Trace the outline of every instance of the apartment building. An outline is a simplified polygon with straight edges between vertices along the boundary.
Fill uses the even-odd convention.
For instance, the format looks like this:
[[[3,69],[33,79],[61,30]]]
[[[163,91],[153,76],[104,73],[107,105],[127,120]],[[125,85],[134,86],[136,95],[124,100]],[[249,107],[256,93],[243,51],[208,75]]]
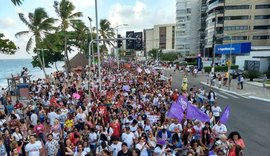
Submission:
[[[214,44],[223,44],[233,42],[231,43],[251,42],[253,46],[265,46],[270,45],[270,1],[268,0],[213,0],[207,0],[207,13],[205,34],[205,38],[204,42],[206,50],[211,57],[213,49]]]
[[[175,24],[164,24],[160,25],[154,25],[154,27],[150,29],[144,29],[144,43],[145,51],[147,52],[155,48],[156,49],[160,49],[164,52],[169,52],[174,51],[175,45]]]
[[[176,52],[182,53],[180,54],[184,55],[195,54],[199,52],[200,50],[200,38],[201,18],[201,8],[200,10],[201,4],[202,4],[200,0],[176,0],[176,44],[175,46]]]

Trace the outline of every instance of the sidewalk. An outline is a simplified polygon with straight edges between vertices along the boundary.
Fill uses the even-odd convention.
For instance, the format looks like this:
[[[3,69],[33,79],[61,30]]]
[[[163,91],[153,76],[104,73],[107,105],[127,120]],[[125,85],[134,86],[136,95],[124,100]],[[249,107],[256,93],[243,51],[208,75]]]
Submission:
[[[232,79],[231,82],[230,90],[227,89],[229,88],[225,86],[221,86],[221,88],[218,88],[218,81],[216,81],[216,86],[213,87],[220,90],[221,90],[225,92],[231,93],[236,95],[254,99],[261,100],[265,101],[270,102],[270,91],[269,87],[267,88],[263,88],[262,84],[258,84],[257,82],[251,82],[247,80],[246,79],[243,86],[243,90],[237,89],[237,79]],[[205,73],[199,73],[198,72],[196,80],[197,78],[202,84],[210,86],[211,85],[207,84],[207,74]]]

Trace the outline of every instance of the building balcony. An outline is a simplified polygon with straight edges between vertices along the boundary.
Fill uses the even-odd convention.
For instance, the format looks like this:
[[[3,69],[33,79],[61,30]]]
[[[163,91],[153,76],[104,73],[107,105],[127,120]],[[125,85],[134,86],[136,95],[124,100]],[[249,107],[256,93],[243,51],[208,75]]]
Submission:
[[[219,1],[217,1],[213,3],[209,5],[208,4],[207,12],[209,12],[214,9],[221,8],[225,7],[224,6],[224,2],[220,1],[222,2]]]

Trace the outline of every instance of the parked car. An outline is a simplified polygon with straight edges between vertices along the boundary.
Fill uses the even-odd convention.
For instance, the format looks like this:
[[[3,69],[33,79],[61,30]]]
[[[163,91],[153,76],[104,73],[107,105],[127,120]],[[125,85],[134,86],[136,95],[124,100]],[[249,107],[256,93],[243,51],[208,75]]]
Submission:
[[[230,75],[231,75],[233,79],[237,78],[238,76],[243,74],[245,72],[243,70],[237,69],[232,69],[230,73]]]

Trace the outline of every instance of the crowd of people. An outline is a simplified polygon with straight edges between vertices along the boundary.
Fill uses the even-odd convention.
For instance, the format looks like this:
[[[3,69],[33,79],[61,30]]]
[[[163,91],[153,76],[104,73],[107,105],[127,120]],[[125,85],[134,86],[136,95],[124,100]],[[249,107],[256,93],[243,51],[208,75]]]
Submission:
[[[226,126],[219,121],[222,111],[215,99],[215,94],[212,90],[207,92],[204,88],[188,87],[183,85],[188,83],[187,77],[184,75],[182,86],[182,90],[172,89],[172,78],[165,79],[162,74],[147,66],[141,66],[135,63],[122,63],[120,70],[117,70],[117,65],[113,62],[104,62],[102,65],[102,86],[98,82],[98,76],[95,69],[91,68],[91,78],[90,87],[88,87],[88,68],[86,67],[80,71],[74,72],[67,76],[65,73],[57,72],[47,79],[39,79],[31,82],[30,87],[30,95],[27,104],[23,103],[19,100],[15,101],[11,101],[10,93],[2,91],[0,97],[1,102],[0,111],[0,156],[75,156],[86,156],[90,155],[103,156],[205,156],[211,155],[226,156],[240,156],[245,148],[245,144],[238,131],[228,132]],[[180,122],[176,119],[167,117],[168,110],[173,102],[177,100],[180,95],[184,96],[194,105],[209,116],[209,122],[204,122],[197,120],[189,120],[185,118]]]

